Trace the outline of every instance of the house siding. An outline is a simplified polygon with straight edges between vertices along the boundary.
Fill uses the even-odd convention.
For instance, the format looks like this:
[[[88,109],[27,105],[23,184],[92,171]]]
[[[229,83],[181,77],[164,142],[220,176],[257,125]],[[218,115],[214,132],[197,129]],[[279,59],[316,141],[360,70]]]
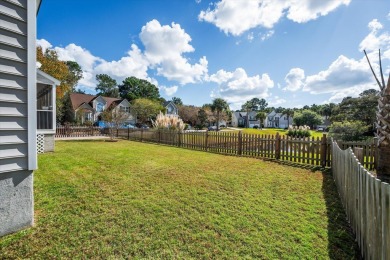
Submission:
[[[35,47],[36,31],[35,27],[36,2],[24,0],[0,0],[0,236],[33,225],[33,171],[36,167],[36,122],[35,87],[36,74],[35,65]]]

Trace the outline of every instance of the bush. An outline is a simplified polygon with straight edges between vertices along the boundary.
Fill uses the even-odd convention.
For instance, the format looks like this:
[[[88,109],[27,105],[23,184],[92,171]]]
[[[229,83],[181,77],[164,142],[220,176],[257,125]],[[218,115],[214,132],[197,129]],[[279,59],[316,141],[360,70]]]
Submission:
[[[333,122],[329,129],[329,135],[335,139],[337,140],[348,141],[359,141],[363,140],[367,138],[367,137],[363,135],[368,131],[369,127],[362,122],[360,121],[346,121],[342,122]]]
[[[227,126],[223,125],[218,126],[221,128],[225,128]]]
[[[257,129],[260,128],[256,125],[252,127],[255,129]]]
[[[310,127],[306,126],[302,126],[298,127],[294,126],[295,127],[289,126],[288,131],[286,135],[296,138],[310,137],[311,135],[310,131]]]

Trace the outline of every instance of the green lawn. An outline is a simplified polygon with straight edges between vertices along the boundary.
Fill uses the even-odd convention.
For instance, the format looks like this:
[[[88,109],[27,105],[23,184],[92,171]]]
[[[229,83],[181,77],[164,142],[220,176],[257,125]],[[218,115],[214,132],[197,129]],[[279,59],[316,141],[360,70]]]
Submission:
[[[280,135],[286,135],[287,131],[287,130],[282,129],[268,128],[259,129],[249,128],[242,128],[242,132],[248,134],[255,134],[272,135],[276,135],[277,131]],[[310,131],[311,135],[311,137],[322,137],[324,133],[322,132],[314,131]]]
[[[126,141],[114,143],[99,141],[56,141],[56,152],[39,156],[39,169],[35,174],[35,227],[0,239],[0,259],[17,258],[51,259],[60,258],[106,259],[129,258],[177,258],[194,259],[223,258],[227,259],[248,258],[277,259],[355,259],[356,247],[330,174],[305,168],[300,168],[248,158],[225,156],[170,147]]]

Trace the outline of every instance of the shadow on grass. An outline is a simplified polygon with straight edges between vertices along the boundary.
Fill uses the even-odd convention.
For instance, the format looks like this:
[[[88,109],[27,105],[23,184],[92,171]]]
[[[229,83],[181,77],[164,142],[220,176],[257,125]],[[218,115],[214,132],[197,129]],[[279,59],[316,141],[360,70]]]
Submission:
[[[355,236],[349,224],[334,181],[332,175],[331,168],[323,168],[319,166],[314,166],[291,162],[273,160],[271,159],[270,161],[283,165],[309,170],[313,172],[320,171],[323,177],[322,190],[326,205],[328,222],[328,251],[330,259],[361,259],[359,248],[355,240]]]

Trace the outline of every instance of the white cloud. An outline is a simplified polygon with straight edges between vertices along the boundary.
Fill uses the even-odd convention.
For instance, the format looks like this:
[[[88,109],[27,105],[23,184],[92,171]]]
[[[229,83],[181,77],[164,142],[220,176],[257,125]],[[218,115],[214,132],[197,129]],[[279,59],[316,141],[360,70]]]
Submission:
[[[186,53],[194,52],[195,49],[190,45],[191,37],[181,28],[179,24],[172,23],[171,26],[167,25],[162,25],[156,20],[152,20],[142,27],[140,38],[145,48],[145,56],[151,65],[153,67],[157,69],[158,74],[163,76],[170,80],[174,80],[183,85],[189,83],[195,83],[201,81],[207,74],[208,68],[207,70],[208,63],[206,57],[200,58],[198,63],[190,64],[188,59],[182,55]]]
[[[274,83],[266,73],[261,76],[257,75],[251,77],[247,75],[244,69],[238,68],[233,72],[229,72],[221,70],[214,74],[209,77],[209,81],[215,82],[219,84],[218,88],[211,93],[211,98],[219,97],[223,97],[228,103],[232,103],[236,106],[243,103],[248,100],[255,97],[262,98],[268,97],[269,93],[268,94],[269,89],[274,87]]]
[[[363,58],[359,61],[353,60],[341,55],[330,65],[328,69],[324,71],[320,71],[318,74],[309,76],[306,79],[305,85],[303,90],[308,91],[313,94],[328,93],[332,93],[340,91],[346,89],[354,87],[368,87],[372,87],[373,79],[367,63]]]
[[[254,38],[253,32],[249,32],[251,33],[248,33],[247,38],[249,42],[252,42]]]
[[[36,45],[41,47],[44,54],[46,50],[52,48],[51,42],[50,44],[47,40],[43,39],[37,39],[36,41]]]
[[[390,50],[390,34],[387,32],[380,34],[380,32],[383,28],[383,26],[377,19],[373,19],[368,25],[370,32],[362,41],[359,46],[359,50],[361,51],[366,50],[367,52],[378,51],[378,49],[380,49],[385,52]],[[386,58],[390,59],[390,52],[389,52],[384,55],[384,58]]]
[[[159,89],[164,92],[167,96],[171,96],[177,92],[178,88],[178,86],[174,86],[170,87],[160,86]]]
[[[260,34],[260,38],[263,42],[264,41],[272,37],[274,33],[274,30],[270,30],[264,34]]]
[[[325,1],[311,0],[250,0],[222,0],[214,5],[213,9],[209,8],[205,11],[201,11],[197,18],[201,21],[205,21],[213,24],[225,33],[237,36],[248,30],[258,27],[271,28],[284,16],[293,21],[299,23],[303,23],[326,15],[340,6],[349,4],[351,0],[329,0]]]
[[[148,69],[156,70],[157,74],[162,76],[170,80],[176,81],[183,85],[189,83],[194,83],[201,82],[207,76],[208,70],[208,62],[205,56],[201,57],[197,63],[191,64],[187,58],[182,54],[192,52],[196,50],[190,45],[191,37],[177,24],[167,25],[161,26],[157,20],[152,20],[142,27],[140,35],[141,40],[145,48],[144,53],[137,45],[132,44],[130,49],[124,56],[117,60],[107,61],[90,53],[87,49],[72,43],[64,47],[54,47],[54,49],[58,54],[59,59],[66,61],[68,60],[75,61],[82,67],[83,73],[83,78],[79,81],[79,85],[94,89],[96,85],[96,81],[95,76],[102,73],[107,74],[114,78],[120,83],[125,77],[134,76],[149,81],[158,86],[158,81],[148,75]],[[46,39],[37,39],[37,45],[42,46],[43,50],[53,47]],[[167,93],[171,93],[176,88],[172,87],[167,89]]]
[[[279,106],[286,103],[287,101],[287,100],[278,96],[275,96],[267,100],[268,101],[268,105],[271,106],[275,106],[273,107]]]
[[[292,68],[286,76],[285,75],[286,87],[282,90],[294,91],[301,90],[304,85],[304,81],[305,77],[304,70],[300,68]]]
[[[387,16],[387,19],[390,20],[390,11]]]
[[[101,73],[105,73],[111,75],[116,78],[121,79],[125,78],[125,77],[129,76],[129,72],[131,72],[131,75],[139,78],[146,79],[150,80],[147,73],[149,63],[144,56],[139,48],[134,44],[132,44],[131,49],[127,54],[127,56],[123,57],[117,61],[110,61],[112,62],[103,61],[98,65],[96,66],[95,70],[97,74]]]

